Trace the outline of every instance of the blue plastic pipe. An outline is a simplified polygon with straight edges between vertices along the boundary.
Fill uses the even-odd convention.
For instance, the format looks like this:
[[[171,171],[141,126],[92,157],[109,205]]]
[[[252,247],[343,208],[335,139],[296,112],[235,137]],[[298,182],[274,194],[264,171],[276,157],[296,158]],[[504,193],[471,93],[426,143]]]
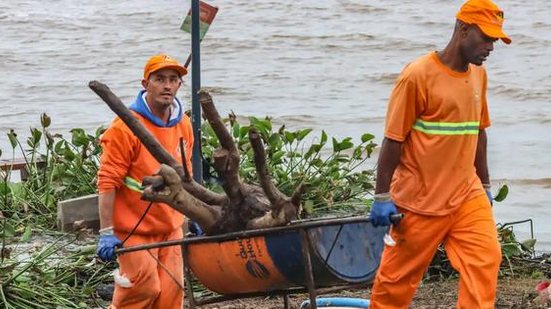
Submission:
[[[369,308],[370,300],[359,298],[334,297],[333,297],[331,298],[316,298],[316,304],[318,308],[329,307],[340,308],[338,307],[349,308]],[[301,309],[306,309],[310,308],[310,301],[308,300],[301,304]]]

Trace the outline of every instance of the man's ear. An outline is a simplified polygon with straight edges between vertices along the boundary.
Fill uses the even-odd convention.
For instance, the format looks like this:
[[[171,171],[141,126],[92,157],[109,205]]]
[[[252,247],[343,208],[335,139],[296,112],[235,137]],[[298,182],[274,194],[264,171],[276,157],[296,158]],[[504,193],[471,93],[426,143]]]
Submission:
[[[459,33],[461,38],[465,38],[470,30],[471,28],[471,26],[470,25],[465,23],[461,21],[458,21]]]
[[[149,81],[145,79],[142,79],[141,83],[143,88],[146,89],[147,89],[147,88]]]

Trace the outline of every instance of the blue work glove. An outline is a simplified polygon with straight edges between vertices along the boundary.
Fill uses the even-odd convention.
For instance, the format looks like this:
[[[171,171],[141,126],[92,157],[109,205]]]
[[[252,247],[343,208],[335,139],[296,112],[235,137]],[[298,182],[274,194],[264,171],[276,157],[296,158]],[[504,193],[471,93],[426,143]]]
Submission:
[[[204,233],[198,223],[192,220],[190,220],[188,224],[188,231],[196,236],[200,236],[204,234]]]
[[[115,260],[116,256],[115,255],[115,248],[121,246],[122,242],[112,233],[101,234],[99,240],[97,248],[97,254],[101,260],[106,262]]]
[[[373,226],[377,227],[378,226],[387,226],[391,225],[390,215],[397,214],[397,210],[395,205],[390,199],[385,201],[374,201],[372,205],[371,210],[369,217]]]
[[[491,191],[489,189],[485,189],[486,194],[491,205],[493,206],[493,197]]]

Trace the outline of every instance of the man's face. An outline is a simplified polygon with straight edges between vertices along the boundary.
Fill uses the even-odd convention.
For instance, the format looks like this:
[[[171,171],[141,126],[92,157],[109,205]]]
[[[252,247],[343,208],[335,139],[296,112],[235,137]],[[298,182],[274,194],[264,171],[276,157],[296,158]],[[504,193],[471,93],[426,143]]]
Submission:
[[[149,103],[160,107],[169,106],[173,103],[176,94],[181,84],[181,79],[177,71],[173,69],[167,68],[152,72],[147,80],[142,80],[142,84],[148,94],[148,99]]]
[[[497,39],[486,36],[476,25],[464,25],[467,27],[462,31],[465,31],[463,41],[461,47],[461,51],[466,61],[475,65],[481,65],[487,58],[493,50],[493,44]]]

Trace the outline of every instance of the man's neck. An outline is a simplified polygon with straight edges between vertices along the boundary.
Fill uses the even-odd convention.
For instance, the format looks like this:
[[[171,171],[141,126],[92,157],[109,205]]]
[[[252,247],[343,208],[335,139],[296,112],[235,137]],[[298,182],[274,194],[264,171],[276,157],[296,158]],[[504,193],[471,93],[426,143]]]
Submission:
[[[438,57],[442,63],[452,70],[458,72],[464,72],[468,71],[469,63],[463,60],[463,58],[460,54],[460,50],[454,46],[451,41],[442,51],[437,52]]]

